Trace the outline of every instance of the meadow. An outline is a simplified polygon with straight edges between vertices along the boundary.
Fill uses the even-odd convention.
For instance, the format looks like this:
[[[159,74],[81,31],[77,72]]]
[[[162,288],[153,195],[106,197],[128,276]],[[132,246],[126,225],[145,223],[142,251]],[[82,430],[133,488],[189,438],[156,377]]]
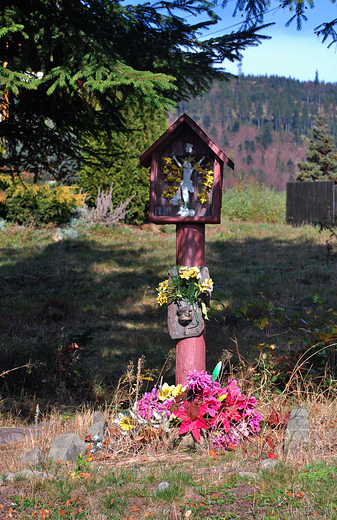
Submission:
[[[309,226],[295,228],[279,223],[231,220],[225,215],[220,225],[206,226],[206,263],[215,284],[209,322],[206,329],[207,369],[210,373],[220,358],[225,364],[225,376],[235,375],[243,391],[255,395],[265,422],[260,436],[233,452],[215,453],[210,450],[179,454],[162,443],[151,443],[141,449],[122,448],[107,459],[45,466],[59,477],[57,481],[31,483],[23,481],[3,488],[11,498],[14,518],[69,518],[120,519],[209,518],[216,519],[245,518],[248,510],[254,519],[337,518],[335,481],[337,477],[335,388],[337,321],[336,289],[337,285],[335,246],[331,231]],[[116,409],[127,405],[127,392],[117,394],[116,389],[126,373],[143,358],[142,391],[152,387],[161,375],[169,384],[174,382],[174,342],[167,333],[166,309],[156,304],[156,288],[175,261],[175,226],[83,226],[79,223],[67,233],[52,226],[38,229],[7,224],[0,233],[0,269],[2,282],[0,328],[1,387],[0,414],[1,426],[45,422],[46,426],[35,440],[45,453],[56,433],[75,430],[82,436],[90,424],[93,409],[103,410],[110,424]],[[308,409],[311,422],[310,443],[304,450],[287,459],[282,452],[283,428],[272,428],[267,419],[273,408],[285,412],[297,404]],[[1,449],[1,474],[20,467],[21,447]],[[281,462],[276,471],[244,476],[241,471],[255,471],[262,459],[267,457],[271,446]],[[152,495],[158,484],[165,479],[172,484],[168,490]],[[25,449],[32,447],[27,439]]]
[[[1,393],[5,399],[1,406],[7,411],[20,409],[23,416],[29,418],[37,402],[41,408],[59,404],[105,403],[110,400],[118,381],[130,362],[136,363],[143,355],[148,369],[158,374],[164,369],[168,383],[174,380],[174,342],[167,333],[166,309],[156,304],[156,287],[166,276],[168,268],[175,264],[175,227],[170,225],[159,227],[149,224],[141,226],[120,225],[109,227],[96,225],[56,228],[52,226],[36,229],[7,223],[0,235],[0,265],[2,284],[2,310],[0,320],[0,350],[3,372],[16,368],[2,379]],[[215,285],[206,335],[207,369],[211,370],[226,351],[232,367],[244,358],[246,370],[253,363],[257,372],[263,370],[277,358],[282,358],[279,377],[272,377],[280,388],[286,383],[285,372],[293,369],[298,359],[309,350],[313,376],[318,379],[324,375],[324,385],[335,369],[334,349],[328,347],[334,337],[336,277],[335,271],[334,240],[329,230],[320,231],[317,227],[307,226],[296,228],[275,222],[231,220],[225,215],[220,225],[206,226],[206,262]],[[270,189],[254,195],[265,201],[265,214],[271,218],[270,198],[280,196]],[[242,207],[242,191],[237,191],[237,202],[232,207]],[[284,365],[286,354],[289,366]]]

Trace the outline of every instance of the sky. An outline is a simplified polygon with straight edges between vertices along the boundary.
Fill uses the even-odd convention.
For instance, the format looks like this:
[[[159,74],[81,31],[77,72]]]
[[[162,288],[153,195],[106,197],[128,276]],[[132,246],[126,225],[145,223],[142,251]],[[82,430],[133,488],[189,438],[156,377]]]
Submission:
[[[296,31],[296,20],[288,27],[284,26],[291,16],[288,10],[274,9],[278,5],[277,1],[272,0],[270,7],[271,12],[265,17],[265,23],[276,22],[274,26],[266,29],[260,33],[272,36],[271,40],[264,41],[257,47],[252,47],[243,51],[242,74],[265,75],[269,76],[274,75],[289,77],[303,81],[314,80],[317,69],[320,82],[337,82],[337,44],[327,48],[329,42],[322,43],[314,33],[314,28],[324,22],[329,22],[337,17],[337,3],[332,4],[330,0],[314,0],[315,8],[306,10],[308,21],[303,23],[302,31]],[[235,6],[235,0],[230,0],[225,10],[217,7],[216,11],[223,20],[215,27],[211,27],[204,35],[222,34],[214,32],[222,28],[227,28],[239,22],[241,18],[240,14],[233,18],[232,14]],[[225,69],[234,74],[238,73],[237,63],[224,62]],[[236,26],[227,31],[235,30]]]

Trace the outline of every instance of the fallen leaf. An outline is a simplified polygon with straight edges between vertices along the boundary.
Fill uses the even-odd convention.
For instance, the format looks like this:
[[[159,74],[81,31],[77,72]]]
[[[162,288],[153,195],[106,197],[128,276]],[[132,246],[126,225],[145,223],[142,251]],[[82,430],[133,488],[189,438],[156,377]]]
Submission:
[[[275,445],[273,441],[270,437],[268,437],[267,442],[269,446],[273,449],[275,448]]]
[[[91,471],[90,473],[84,472],[79,472],[81,473],[77,474],[83,478],[86,478],[87,479],[91,477]]]
[[[136,437],[133,439],[135,443],[136,442],[141,442],[145,440],[145,436],[143,435]],[[141,460],[145,460],[147,459],[143,459]]]
[[[132,510],[130,511],[134,512],[140,510],[140,508],[135,507],[130,509]]]
[[[276,454],[272,452],[268,452],[268,458],[272,459],[276,459],[278,458]]]
[[[304,497],[304,493],[300,492],[301,493],[297,493],[296,496],[298,498],[303,498]]]
[[[111,506],[114,502],[114,499],[111,499],[110,502]]]

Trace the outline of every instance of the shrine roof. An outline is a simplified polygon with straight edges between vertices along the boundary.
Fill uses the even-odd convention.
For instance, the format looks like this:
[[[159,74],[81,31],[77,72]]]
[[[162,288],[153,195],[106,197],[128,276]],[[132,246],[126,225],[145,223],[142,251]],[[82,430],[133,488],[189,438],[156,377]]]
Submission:
[[[145,167],[150,167],[152,154],[161,149],[174,135],[182,126],[186,124],[199,136],[218,158],[221,161],[234,170],[234,163],[207,135],[194,121],[194,120],[185,113],[178,118],[158,140],[141,155],[140,160],[140,164]]]

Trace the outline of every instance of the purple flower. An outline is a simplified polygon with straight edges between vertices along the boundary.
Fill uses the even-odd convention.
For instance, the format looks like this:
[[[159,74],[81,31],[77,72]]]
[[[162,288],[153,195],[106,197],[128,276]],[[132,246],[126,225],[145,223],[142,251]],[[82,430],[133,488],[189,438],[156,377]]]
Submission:
[[[172,399],[168,399],[163,402],[159,401],[158,396],[158,392],[155,386],[152,391],[145,393],[143,397],[139,401],[137,406],[138,408],[138,413],[141,418],[146,419],[151,419],[153,416],[153,409],[162,414],[165,411],[168,419],[170,415],[170,408],[174,400]]]
[[[214,434],[212,441],[213,449],[227,449],[227,448],[230,442],[233,446],[238,446],[240,442],[240,434],[233,429],[231,429],[227,434],[223,431],[216,431]]]
[[[249,419],[249,425],[253,434],[257,434],[260,430],[260,424],[262,419],[261,415],[258,412],[254,411],[253,411]]]
[[[212,386],[212,376],[205,371],[199,372],[195,370],[194,371],[190,371],[187,377],[187,386],[188,390],[191,390],[194,394],[201,395],[205,395],[205,391],[208,391],[207,396],[210,388],[220,388],[219,382],[214,382]]]

